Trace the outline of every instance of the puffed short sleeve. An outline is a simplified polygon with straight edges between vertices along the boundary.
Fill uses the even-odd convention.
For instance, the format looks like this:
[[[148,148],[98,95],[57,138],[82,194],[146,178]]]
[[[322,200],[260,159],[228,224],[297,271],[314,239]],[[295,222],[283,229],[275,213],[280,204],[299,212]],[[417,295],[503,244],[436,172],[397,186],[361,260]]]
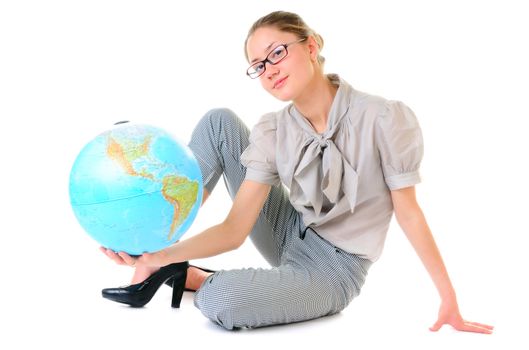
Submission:
[[[381,160],[381,164],[386,184],[390,190],[395,190],[412,186],[420,182],[419,168],[423,155],[423,142],[422,133],[419,124],[415,115],[411,109],[403,103],[399,101],[387,101],[384,108],[379,115],[377,119],[376,130],[376,141]]]
[[[249,145],[241,155],[241,164],[247,168],[245,179],[271,185],[277,185],[281,182],[277,171],[275,151],[276,153],[276,134],[277,126],[275,113],[271,113],[263,116],[253,128],[249,138]]]

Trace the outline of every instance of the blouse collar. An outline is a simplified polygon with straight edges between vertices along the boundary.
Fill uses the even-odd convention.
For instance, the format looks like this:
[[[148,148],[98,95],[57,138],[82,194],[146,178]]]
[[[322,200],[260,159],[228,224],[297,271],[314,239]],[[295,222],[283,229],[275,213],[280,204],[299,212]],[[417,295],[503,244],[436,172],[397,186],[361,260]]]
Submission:
[[[336,132],[340,123],[349,110],[351,99],[351,86],[340,78],[337,74],[328,74],[327,77],[333,85],[338,86],[338,88],[329,112],[329,117],[326,128],[322,134],[317,133],[313,128],[309,121],[297,110],[292,103],[288,109],[289,114],[293,117],[303,130],[304,130],[310,135],[323,139],[331,138]]]

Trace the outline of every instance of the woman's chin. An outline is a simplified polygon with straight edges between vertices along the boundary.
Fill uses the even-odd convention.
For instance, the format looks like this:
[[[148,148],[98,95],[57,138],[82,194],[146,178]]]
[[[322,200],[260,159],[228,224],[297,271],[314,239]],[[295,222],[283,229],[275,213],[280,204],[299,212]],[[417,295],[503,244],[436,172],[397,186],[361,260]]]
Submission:
[[[272,94],[275,98],[279,100],[284,102],[288,102],[293,100],[293,95],[290,93],[286,91],[273,91]]]

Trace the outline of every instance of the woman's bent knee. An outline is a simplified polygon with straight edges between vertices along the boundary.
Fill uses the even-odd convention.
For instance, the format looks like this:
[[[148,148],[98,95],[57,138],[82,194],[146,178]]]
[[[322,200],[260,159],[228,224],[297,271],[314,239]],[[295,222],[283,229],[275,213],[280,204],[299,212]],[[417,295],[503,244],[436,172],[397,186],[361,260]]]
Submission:
[[[202,119],[214,124],[221,123],[230,123],[234,121],[235,120],[239,121],[239,118],[231,109],[227,108],[214,108],[205,113],[204,117]]]
[[[245,134],[249,132],[249,130],[241,119],[231,110],[227,108],[216,108],[210,110],[200,119],[195,128],[194,133],[196,135],[210,135],[210,137],[218,141],[223,138],[230,137],[231,134],[239,135],[243,129]]]
[[[206,280],[202,287],[196,292],[194,300],[195,305],[203,314],[206,317],[215,323],[228,330],[232,330],[239,327],[234,325],[234,319],[233,315],[234,310],[230,310],[231,303],[223,298],[221,294],[209,290],[207,285],[208,281]],[[224,297],[228,295],[223,293]]]

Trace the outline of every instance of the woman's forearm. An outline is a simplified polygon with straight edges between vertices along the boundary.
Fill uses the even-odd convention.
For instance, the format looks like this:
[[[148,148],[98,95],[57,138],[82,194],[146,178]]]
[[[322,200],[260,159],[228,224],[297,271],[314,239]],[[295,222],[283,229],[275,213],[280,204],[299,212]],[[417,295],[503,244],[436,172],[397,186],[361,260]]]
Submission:
[[[447,270],[424,215],[416,199],[415,190],[414,186],[398,190],[391,192],[396,218],[407,237],[432,279],[442,299],[446,301],[455,301],[455,292],[449,277]]]
[[[240,235],[235,234],[234,229],[229,225],[224,222],[213,226],[196,235],[184,240],[180,241],[166,249],[167,257],[167,264],[184,261],[209,257],[213,256],[236,249],[244,242],[244,238]]]
[[[400,225],[417,254],[431,277],[442,299],[445,300],[455,298],[455,292],[451,282],[446,268],[438,248],[421,209],[417,207],[408,212],[405,218],[397,218]]]

